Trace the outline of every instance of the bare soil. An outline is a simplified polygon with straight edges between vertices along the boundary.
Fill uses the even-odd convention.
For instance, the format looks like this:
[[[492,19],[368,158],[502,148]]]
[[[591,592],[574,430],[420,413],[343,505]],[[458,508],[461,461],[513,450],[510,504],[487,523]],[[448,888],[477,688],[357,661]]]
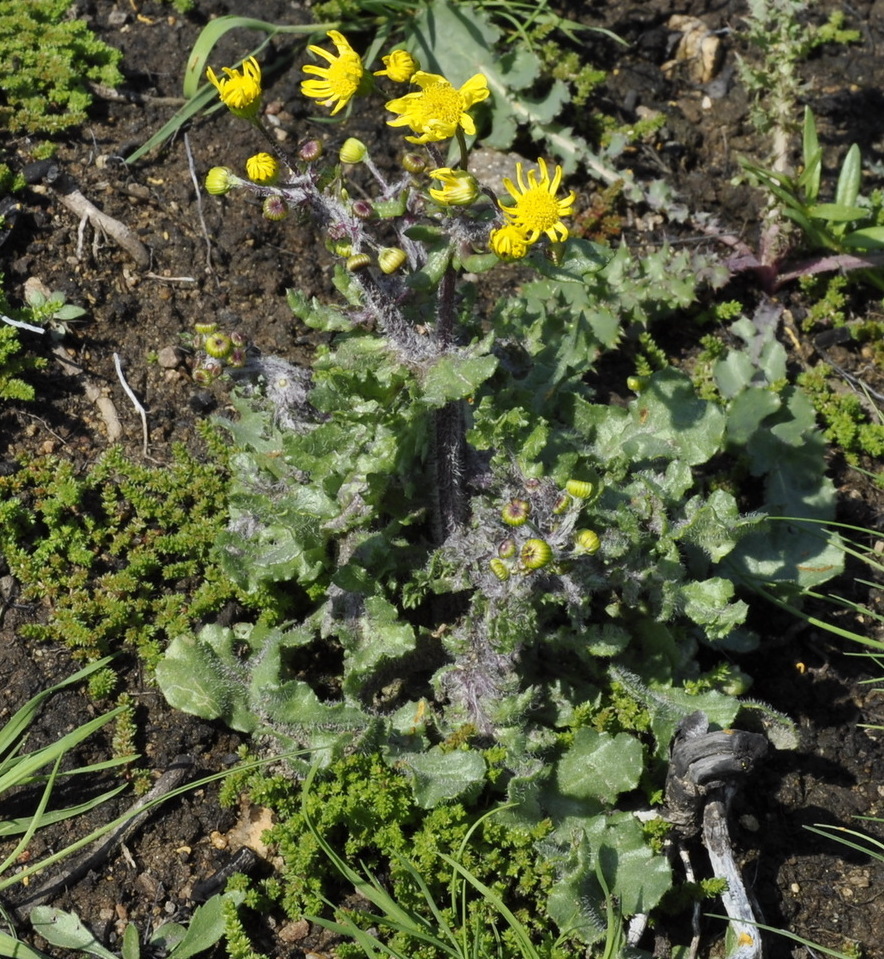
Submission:
[[[188,148],[198,181],[213,164],[239,165],[256,147],[240,122],[222,111],[196,121],[172,144],[130,167],[119,160],[159,128],[174,111],[187,58],[201,27],[212,16],[235,12],[287,23],[310,20],[300,3],[270,0],[257,5],[231,0],[197,0],[197,11],[185,18],[150,0],[137,5],[84,0],[76,8],[108,42],[124,50],[125,96],[97,98],[90,123],[62,139],[55,161],[87,198],[134,230],[151,252],[151,267],[142,270],[108,238],[78,233],[78,222],[40,176],[23,197],[24,211],[0,251],[7,291],[14,297],[33,276],[89,311],[63,338],[63,349],[81,372],[60,364],[46,336],[24,335],[29,350],[50,360],[37,379],[39,402],[0,407],[0,462],[9,470],[25,456],[53,452],[86,467],[108,447],[108,423],[86,391],[87,381],[112,400],[125,429],[121,440],[134,457],[142,456],[140,421],[117,381],[112,356],[121,356],[129,383],[148,411],[151,461],[168,463],[173,441],[199,449],[195,423],[225,401],[223,388],[207,392],[193,383],[182,337],[203,316],[243,330],[263,352],[307,360],[314,335],[296,326],[284,298],[288,286],[322,298],[329,293],[332,262],[307,223],[269,223],[244,199],[200,196],[189,171]],[[766,921],[835,948],[862,942],[868,956],[884,955],[884,866],[806,831],[815,822],[854,826],[853,816],[884,816],[884,722],[884,695],[870,680],[881,676],[867,659],[851,659],[823,632],[763,612],[758,616],[765,643],[746,669],[758,678],[752,694],[795,718],[802,738],[800,750],[780,754],[762,770],[742,803],[739,838],[749,878]],[[566,5],[569,16],[613,30],[629,43],[623,48],[594,33],[588,39],[589,59],[610,71],[597,109],[630,122],[645,109],[664,111],[668,121],[658,140],[626,158],[639,177],[666,176],[692,210],[711,212],[751,245],[757,240],[759,199],[745,184],[734,185],[740,154],[763,159],[764,147],[748,121],[748,101],[734,67],[743,49],[740,0],[683,0],[676,11],[668,0],[597,0]],[[236,850],[223,837],[249,810],[220,810],[216,790],[206,789],[163,810],[135,838],[53,904],[76,910],[113,949],[125,918],[145,929],[169,918],[186,919],[194,907],[192,890]],[[856,0],[845,9],[849,26],[862,30],[862,45],[819,49],[802,68],[827,154],[835,162],[853,141],[879,166],[884,145],[884,0]],[[127,674],[141,724],[138,747],[158,773],[180,753],[194,756],[199,771],[214,772],[230,762],[239,740],[223,728],[173,713],[135,664]],[[11,606],[0,624],[0,722],[30,695],[75,669],[64,649],[26,647],[16,633],[20,624],[50,611]],[[311,107],[299,93],[294,40],[280,38],[261,57],[270,78],[267,94],[289,147],[308,134],[336,140],[340,130],[310,122]],[[698,17],[721,38],[724,59],[712,83],[701,84],[684,68],[663,72],[675,39],[667,24],[673,12]],[[842,519],[880,529],[883,496],[865,477],[834,457],[831,466],[840,488]],[[81,694],[71,690],[50,706],[39,730],[46,742],[95,710]],[[273,957],[300,956],[310,940],[267,927],[259,945]],[[882,393],[882,375],[849,345],[838,360]],[[625,240],[633,245],[661,242],[669,228],[626,220]],[[225,38],[211,62],[234,63],[254,39],[244,34]],[[692,327],[675,322],[667,338],[687,359],[697,342]],[[813,343],[783,335],[797,370],[813,353]],[[26,163],[30,144],[0,133],[10,163]],[[766,951],[772,959],[806,954],[795,945],[772,937]],[[795,287],[777,293],[791,315],[801,317],[806,306]],[[583,176],[571,183],[587,207],[597,186]],[[359,135],[374,143],[379,135],[370,116],[356,120]],[[851,307],[875,316],[881,305],[860,293]],[[733,288],[747,303],[760,293],[745,276]],[[659,953],[667,955],[666,935],[685,942],[685,929],[660,931]],[[841,4],[824,0],[810,6],[819,20]],[[837,587],[851,598],[864,598],[848,577]],[[155,357],[170,347],[177,358],[162,366]],[[698,242],[701,238],[687,230],[669,239]]]

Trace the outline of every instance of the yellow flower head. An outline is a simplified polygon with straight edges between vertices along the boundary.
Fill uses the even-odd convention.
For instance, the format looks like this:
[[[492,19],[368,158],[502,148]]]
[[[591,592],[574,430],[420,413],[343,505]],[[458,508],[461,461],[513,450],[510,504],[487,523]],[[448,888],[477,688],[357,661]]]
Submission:
[[[312,74],[323,78],[319,80],[304,80],[301,84],[301,94],[318,100],[322,106],[333,106],[331,115],[338,113],[360,89],[363,84],[365,73],[361,58],[352,48],[344,36],[338,31],[332,30],[327,33],[338,51],[336,56],[313,44],[308,47],[310,51],[328,61],[328,66],[305,65],[302,69],[305,73]]]
[[[489,240],[490,249],[501,259],[509,261],[523,258],[527,254],[529,245],[526,234],[521,230],[511,224],[507,224],[492,231]]]
[[[392,81],[401,83],[408,82],[420,67],[419,61],[404,49],[396,49],[389,55],[381,58],[385,69],[373,72],[375,76],[387,76]]]
[[[572,214],[572,208],[576,195],[572,192],[565,199],[559,199],[556,195],[562,179],[562,167],[556,166],[554,176],[550,179],[546,163],[543,159],[538,159],[540,180],[534,170],[529,171],[525,182],[521,163],[516,164],[518,190],[510,178],[504,178],[504,185],[515,202],[515,206],[507,206],[498,201],[501,208],[509,223],[524,233],[529,244],[535,242],[543,232],[554,242],[567,240],[569,232],[561,218]]]
[[[226,76],[219,79],[211,68],[207,68],[207,78],[216,87],[223,102],[233,114],[250,119],[254,118],[260,108],[261,88],[261,72],[259,64],[253,56],[242,63],[242,71],[226,67],[221,70]]]
[[[478,197],[480,193],[479,185],[475,177],[466,171],[447,168],[441,168],[429,172],[432,178],[440,181],[442,185],[440,189],[430,189],[429,193],[433,200],[442,205],[467,206],[473,203]]]
[[[436,142],[453,137],[459,127],[471,136],[476,133],[474,121],[467,111],[490,95],[486,77],[482,74],[476,74],[458,89],[442,76],[419,71],[412,76],[412,82],[422,89],[386,103],[386,109],[398,115],[396,119],[387,122],[392,126],[410,126],[417,136],[407,136],[406,140],[416,143]]]
[[[263,152],[252,156],[246,162],[246,170],[249,177],[253,182],[259,185],[270,185],[278,181],[280,166],[278,162],[271,154]]]

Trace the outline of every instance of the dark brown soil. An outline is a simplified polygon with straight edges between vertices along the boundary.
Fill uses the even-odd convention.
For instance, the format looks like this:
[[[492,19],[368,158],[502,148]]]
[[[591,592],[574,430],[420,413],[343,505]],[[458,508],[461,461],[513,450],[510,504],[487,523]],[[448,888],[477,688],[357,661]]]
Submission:
[[[25,334],[28,349],[50,360],[38,382],[39,403],[0,407],[0,460],[12,465],[27,454],[54,452],[86,467],[108,447],[107,424],[84,388],[87,379],[113,400],[124,427],[123,442],[134,457],[141,456],[141,426],[114,373],[113,354],[120,354],[130,384],[148,411],[151,461],[168,462],[173,441],[199,448],[194,425],[214,406],[225,404],[222,388],[208,393],[193,384],[186,349],[171,369],[153,360],[165,348],[180,348],[195,319],[210,316],[243,330],[261,350],[299,361],[309,355],[312,334],[296,327],[283,295],[289,286],[323,298],[330,289],[331,261],[309,226],[292,219],[271,224],[241,198],[199,197],[189,172],[188,147],[199,182],[213,164],[239,165],[255,148],[240,122],[222,111],[196,121],[173,144],[130,167],[118,161],[171,117],[192,43],[208,17],[228,13],[254,14],[271,21],[308,22],[300,3],[269,0],[257,5],[229,0],[197,0],[198,11],[186,18],[155,2],[111,4],[100,0],[76,5],[107,41],[123,50],[128,99],[98,98],[89,124],[64,138],[55,160],[89,199],[136,231],[151,252],[151,269],[142,270],[112,242],[87,231],[80,249],[77,220],[38,179],[23,198],[25,210],[0,252],[8,295],[15,298],[32,276],[89,311],[64,337],[63,348],[83,373],[61,368],[46,338]],[[768,764],[743,802],[740,841],[753,866],[747,870],[766,921],[835,948],[863,942],[867,956],[879,955],[884,934],[884,866],[806,831],[815,822],[853,826],[852,816],[884,816],[884,747],[876,724],[884,725],[884,694],[866,680],[880,674],[867,659],[851,659],[822,631],[778,620],[749,670],[758,678],[753,694],[797,720],[802,746]],[[740,0],[684,0],[676,11],[668,0],[570,2],[569,15],[613,30],[630,43],[626,48],[589,34],[591,58],[611,72],[598,101],[599,110],[629,122],[643,109],[663,110],[669,119],[658,140],[625,158],[638,177],[664,176],[678,189],[690,210],[711,212],[751,245],[758,239],[758,198],[744,185],[733,185],[740,153],[763,159],[763,149],[748,121],[748,100],[735,72],[735,57],[743,50]],[[76,910],[113,949],[124,918],[145,930],[163,920],[189,916],[193,884],[211,874],[230,855],[221,838],[246,812],[220,810],[211,787],[165,808],[129,844],[53,904]],[[818,50],[802,69],[828,155],[839,157],[853,141],[879,165],[884,141],[884,1],[855,0],[846,10],[849,25],[863,31],[862,45]],[[171,712],[148,680],[134,667],[128,675],[141,724],[137,746],[158,773],[180,753],[194,756],[198,772],[216,772],[231,760],[239,740],[227,731]],[[25,647],[16,628],[46,610],[9,607],[0,631],[0,723],[32,693],[69,674],[74,667],[63,650]],[[672,43],[667,21],[673,12],[699,17],[721,36],[726,57],[714,86],[701,87],[682,70],[663,74]],[[281,38],[262,54],[264,64],[281,64],[268,89],[290,148],[306,135],[338,138],[339,130],[309,122],[310,106],[298,92],[299,70],[287,67],[295,41]],[[843,518],[879,529],[883,498],[874,485],[836,459],[831,463],[841,489]],[[40,728],[47,741],[95,711],[78,692],[66,692],[50,706]],[[244,34],[225,38],[211,62],[233,63],[254,39]],[[273,957],[300,955],[304,942],[262,941]],[[27,161],[29,144],[1,135],[11,163]],[[662,234],[630,227],[625,239],[633,245],[660,242]],[[806,954],[784,940],[770,939],[768,957]],[[785,307],[799,315],[804,307],[795,288],[778,292]],[[785,338],[798,367],[813,346]],[[690,330],[672,330],[686,357],[695,344]],[[585,206],[596,186],[580,176],[573,182]],[[865,366],[862,376],[882,393],[882,372]],[[841,5],[825,0],[813,6],[818,19]],[[377,139],[366,116],[356,132],[365,139]],[[863,359],[845,349],[841,363],[854,369]],[[742,278],[739,293],[752,299],[752,278]],[[674,239],[699,239],[690,229]]]

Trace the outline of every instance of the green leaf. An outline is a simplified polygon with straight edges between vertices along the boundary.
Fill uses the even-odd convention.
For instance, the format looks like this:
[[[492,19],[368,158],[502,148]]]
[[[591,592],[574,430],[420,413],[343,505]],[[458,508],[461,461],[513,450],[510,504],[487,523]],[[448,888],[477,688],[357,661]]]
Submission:
[[[167,957],[167,959],[187,959],[210,948],[217,943],[224,934],[223,903],[229,901],[239,904],[244,898],[244,893],[240,892],[217,894],[194,911],[184,936]]]
[[[834,223],[845,223],[868,218],[869,212],[866,208],[836,203],[822,203],[807,207],[806,212],[808,217]]]
[[[454,354],[450,354],[442,357],[430,367],[424,375],[421,400],[428,406],[438,408],[449,402],[471,396],[476,393],[480,386],[491,377],[497,367],[498,362],[496,358],[490,355],[470,357]]]
[[[721,577],[714,577],[703,581],[693,581],[683,584],[680,591],[684,601],[684,614],[705,630],[708,638],[713,641],[726,636],[745,621],[749,607],[742,601],[731,603],[734,593],[734,585],[732,581]]]
[[[678,371],[667,369],[653,375],[644,391],[629,405],[629,423],[618,443],[624,455],[635,461],[661,459],[677,459],[688,465],[696,465],[706,462],[719,451],[724,433],[726,414],[715,405],[697,397],[690,380]]]
[[[884,226],[876,226],[861,228],[850,232],[842,238],[842,245],[847,248],[863,251],[868,250],[875,250],[884,248]]]
[[[620,794],[636,787],[643,769],[643,753],[641,745],[634,737],[626,733],[620,733],[614,736],[588,728],[581,728],[576,732],[571,746],[557,763],[555,776],[558,789],[563,796],[585,800],[593,799],[612,804]]]
[[[835,202],[837,206],[848,208],[855,206],[859,193],[861,181],[861,169],[862,161],[860,149],[858,144],[852,144],[845,157],[840,171],[836,189]]]
[[[188,634],[174,638],[156,668],[156,680],[168,703],[175,708],[205,719],[223,719],[231,728],[244,732],[254,732],[260,723],[249,709],[244,690],[231,683],[228,668],[235,659],[233,653],[234,635],[232,630],[216,625],[206,625],[197,636]]]
[[[68,949],[74,949],[84,952],[99,959],[118,959],[115,955],[102,945],[76,914],[45,906],[36,906],[29,914],[30,921],[35,931],[52,945]]]
[[[401,754],[397,757],[397,763],[410,778],[416,802],[423,808],[432,808],[440,803],[463,797],[475,797],[481,788],[485,778],[486,764],[481,754],[473,750],[460,750],[446,751],[435,745],[425,753]]]
[[[810,108],[806,106],[805,110],[803,132],[803,158],[804,170],[799,182],[804,188],[805,196],[808,202],[813,203],[818,198],[822,163],[822,151],[819,144],[814,116]]]
[[[339,309],[322,304],[314,297],[308,298],[298,289],[287,289],[286,294],[287,302],[294,315],[308,326],[328,332],[343,331],[350,331],[353,327],[353,322],[343,313]]]

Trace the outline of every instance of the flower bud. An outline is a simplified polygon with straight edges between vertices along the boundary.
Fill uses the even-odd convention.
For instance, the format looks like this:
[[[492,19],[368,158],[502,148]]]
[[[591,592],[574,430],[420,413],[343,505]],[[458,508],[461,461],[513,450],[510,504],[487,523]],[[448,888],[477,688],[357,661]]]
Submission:
[[[238,177],[227,167],[213,167],[208,171],[205,181],[205,188],[208,193],[214,195],[224,195],[232,189],[242,184],[243,181]]]
[[[247,174],[252,181],[259,185],[273,185],[279,178],[280,164],[270,153],[262,152],[248,158],[245,165]]]
[[[231,367],[238,368],[245,367],[247,359],[246,350],[240,347],[241,348],[234,348],[226,359],[227,364]]]
[[[501,260],[511,261],[523,258],[527,255],[529,246],[527,235],[520,229],[511,223],[507,223],[502,227],[492,230],[489,237],[489,247]]]
[[[587,499],[593,494],[594,488],[594,484],[588,481],[584,481],[573,479],[568,479],[565,484],[565,488],[566,492],[575,498],[580,499]]]
[[[510,569],[504,561],[498,558],[494,558],[489,561],[489,567],[493,574],[501,581],[506,581],[510,575]]]
[[[389,55],[381,58],[385,69],[373,72],[375,76],[386,76],[394,82],[405,83],[411,79],[414,73],[420,69],[420,62],[404,49],[395,49]]]
[[[427,167],[427,160],[419,154],[413,153],[406,153],[401,160],[402,167],[408,172],[414,174],[419,174],[425,171]]]
[[[371,257],[365,253],[353,254],[347,259],[346,266],[347,270],[351,272],[357,272],[371,265],[372,261]]]
[[[441,168],[431,171],[430,176],[442,184],[441,188],[428,190],[429,194],[434,201],[444,206],[468,206],[475,202],[481,193],[477,179],[466,171],[447,168]]]
[[[569,510],[573,502],[573,498],[567,493],[561,493],[556,500],[552,510],[555,515],[561,515]]]
[[[583,554],[592,555],[596,553],[600,549],[601,543],[600,539],[594,531],[587,529],[581,529],[576,532],[574,538],[574,544],[577,551]]]
[[[639,376],[629,376],[626,382],[627,388],[636,393],[640,393],[647,387],[647,378]]]
[[[351,209],[353,213],[358,219],[367,220],[372,218],[375,214],[374,208],[370,202],[360,199],[352,201]]]
[[[230,336],[222,333],[215,333],[206,337],[203,346],[208,355],[216,359],[223,359],[229,356],[233,348],[233,346]]]
[[[248,338],[240,330],[235,330],[230,333],[231,342],[234,348],[242,348],[248,346]]]
[[[263,202],[262,210],[264,218],[271,221],[280,221],[288,215],[288,207],[283,197],[276,195],[266,196]]]
[[[298,149],[298,157],[303,161],[307,163],[312,163],[321,158],[324,153],[324,146],[322,142],[314,139],[310,139],[303,142]]]
[[[406,252],[399,248],[393,247],[382,249],[378,256],[378,263],[382,271],[386,274],[391,274],[395,272],[406,262],[407,257]]]
[[[515,556],[517,547],[515,541],[509,537],[499,543],[497,552],[499,557],[503,559],[511,558]]]
[[[217,330],[217,323],[212,321],[202,322],[194,322],[194,329],[197,334],[202,335],[207,335],[213,333]]]
[[[527,500],[519,499],[513,499],[503,507],[501,514],[501,518],[506,525],[515,526],[521,526],[527,521],[531,511],[531,504]]]
[[[333,242],[332,245],[332,251],[335,255],[343,257],[349,257],[352,253],[352,242],[348,239],[341,239]]]
[[[527,571],[539,569],[549,564],[552,558],[552,550],[549,544],[544,540],[537,538],[533,538],[526,541],[522,548],[520,555],[520,561],[523,569]]]
[[[368,154],[368,150],[364,143],[356,138],[350,137],[344,141],[339,152],[339,157],[342,162],[350,164],[357,164],[362,162]]]

